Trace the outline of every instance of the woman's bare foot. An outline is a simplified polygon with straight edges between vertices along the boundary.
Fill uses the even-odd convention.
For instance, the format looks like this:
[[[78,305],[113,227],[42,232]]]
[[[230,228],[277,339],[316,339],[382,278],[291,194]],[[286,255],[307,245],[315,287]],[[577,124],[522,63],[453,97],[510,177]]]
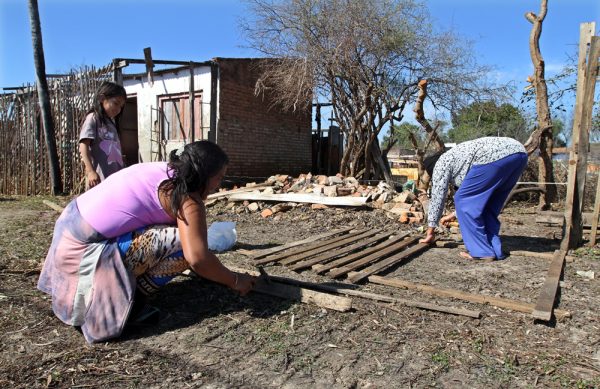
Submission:
[[[495,260],[495,257],[475,257],[471,256],[468,252],[460,252],[459,254],[462,258],[471,260],[475,260],[485,262],[491,262]]]

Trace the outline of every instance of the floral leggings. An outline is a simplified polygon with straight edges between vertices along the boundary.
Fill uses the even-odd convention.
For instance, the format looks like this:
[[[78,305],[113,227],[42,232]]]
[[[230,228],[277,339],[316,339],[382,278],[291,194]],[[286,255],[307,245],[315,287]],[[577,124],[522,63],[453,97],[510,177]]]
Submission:
[[[177,227],[164,225],[153,225],[155,226],[144,227],[130,233],[124,234],[118,238],[118,243],[126,268],[136,276],[138,290],[147,295],[155,292],[183,271],[190,268],[183,255]]]

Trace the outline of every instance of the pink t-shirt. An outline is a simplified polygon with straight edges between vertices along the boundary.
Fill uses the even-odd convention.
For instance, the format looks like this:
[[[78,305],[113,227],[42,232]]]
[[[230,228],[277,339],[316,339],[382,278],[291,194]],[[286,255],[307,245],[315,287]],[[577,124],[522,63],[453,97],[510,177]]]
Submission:
[[[113,238],[145,226],[160,224],[175,224],[176,220],[169,216],[161,206],[158,195],[158,188],[161,182],[167,179],[167,162],[151,162],[136,164],[121,170],[111,175],[99,184],[81,195],[76,200],[81,216],[98,232],[108,238]]]

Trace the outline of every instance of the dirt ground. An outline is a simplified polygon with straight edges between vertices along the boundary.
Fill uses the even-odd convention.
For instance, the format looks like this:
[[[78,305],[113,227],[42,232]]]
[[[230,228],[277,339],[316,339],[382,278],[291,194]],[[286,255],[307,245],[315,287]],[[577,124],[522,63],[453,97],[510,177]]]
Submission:
[[[159,325],[127,333],[118,340],[89,346],[78,331],[62,323],[52,314],[49,298],[35,288],[43,258],[50,243],[53,224],[59,214],[42,203],[43,198],[4,198],[0,202],[0,387],[7,388],[349,388],[469,387],[474,388],[552,387],[584,388],[600,386],[600,248],[581,248],[574,253],[576,260],[567,264],[558,308],[571,312],[573,317],[548,324],[535,323],[528,314],[366,283],[360,289],[411,300],[482,311],[478,319],[353,298],[354,310],[344,313],[254,293],[243,298],[221,286],[195,278],[180,276],[154,297],[152,303],[163,312]],[[459,248],[431,248],[386,275],[404,280],[535,303],[548,268],[548,260],[515,256],[493,263],[477,263],[459,258]],[[253,270],[252,261],[237,251],[263,248],[298,240],[344,226],[393,228],[416,231],[416,227],[398,224],[381,210],[347,208],[315,210],[303,205],[266,219],[221,201],[209,209],[210,221],[236,221],[239,241],[231,252],[218,254],[225,264]],[[559,246],[560,229],[536,224],[534,204],[511,204],[503,215],[503,241],[507,249],[550,252]],[[266,267],[270,273],[316,282],[332,282],[307,270],[298,274],[278,265]],[[576,274],[593,270],[594,280]],[[51,198],[55,202],[65,206],[66,198]]]

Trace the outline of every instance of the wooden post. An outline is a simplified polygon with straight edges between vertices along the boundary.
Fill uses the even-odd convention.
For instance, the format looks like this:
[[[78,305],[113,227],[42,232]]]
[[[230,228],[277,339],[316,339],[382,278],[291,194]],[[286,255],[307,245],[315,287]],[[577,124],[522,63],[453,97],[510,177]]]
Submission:
[[[600,171],[597,177],[597,187],[595,199],[595,204],[592,218],[592,224],[589,245],[593,247],[596,243],[598,223],[598,219],[600,211]]]
[[[195,99],[194,94],[194,66],[192,62],[190,62],[189,69],[190,74],[189,91],[189,138],[191,142],[195,142],[195,120],[194,103]]]
[[[592,79],[595,86],[595,78],[588,77],[589,62],[586,66],[587,48],[595,31],[595,23],[591,23],[582,23],[580,27],[580,36],[578,70],[577,89],[572,137],[572,146],[569,158],[567,193],[565,203],[565,224],[561,250],[565,251],[580,245],[583,233],[582,229],[581,208],[584,193],[579,191],[580,184],[585,184],[585,166],[580,165],[580,152],[584,150],[586,163],[587,161],[587,128],[583,128],[584,115],[587,111],[591,112],[591,102],[589,109],[585,110],[587,90],[588,79]],[[582,139],[586,141],[585,145],[581,145],[581,133],[586,132]],[[590,62],[594,56],[590,47]],[[577,177],[583,173],[583,180]],[[596,69],[590,69],[597,73],[597,65]],[[593,101],[593,86],[591,92]],[[597,64],[597,57],[595,59]]]
[[[154,66],[151,53],[151,49],[151,47],[144,48],[144,55],[149,86],[153,86],[153,68]]]

